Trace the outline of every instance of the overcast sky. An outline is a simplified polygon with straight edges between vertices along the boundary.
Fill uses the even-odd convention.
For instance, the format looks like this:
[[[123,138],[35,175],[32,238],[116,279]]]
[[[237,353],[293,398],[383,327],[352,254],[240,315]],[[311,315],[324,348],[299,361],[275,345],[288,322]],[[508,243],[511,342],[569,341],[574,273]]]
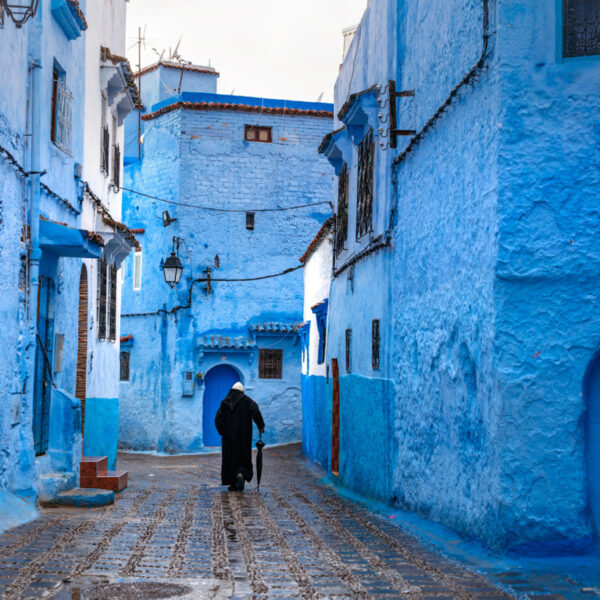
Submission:
[[[165,59],[181,37],[179,52],[183,59],[204,65],[210,64],[220,72],[218,93],[258,96],[313,101],[324,91],[323,101],[332,101],[334,84],[342,57],[342,29],[359,23],[368,0],[168,0],[130,0],[128,7],[128,56],[133,67],[137,68],[137,47],[132,47],[137,38],[138,27],[145,28],[146,47],[142,54],[142,66],[155,62],[159,58],[152,48],[160,52],[165,49]]]

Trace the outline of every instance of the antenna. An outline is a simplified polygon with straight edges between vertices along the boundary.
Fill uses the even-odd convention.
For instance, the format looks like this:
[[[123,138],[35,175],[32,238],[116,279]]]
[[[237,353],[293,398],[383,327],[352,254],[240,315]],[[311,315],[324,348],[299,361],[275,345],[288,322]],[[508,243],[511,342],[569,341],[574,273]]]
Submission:
[[[322,91],[318,97],[316,101],[317,103],[321,102],[324,95],[324,91]]]

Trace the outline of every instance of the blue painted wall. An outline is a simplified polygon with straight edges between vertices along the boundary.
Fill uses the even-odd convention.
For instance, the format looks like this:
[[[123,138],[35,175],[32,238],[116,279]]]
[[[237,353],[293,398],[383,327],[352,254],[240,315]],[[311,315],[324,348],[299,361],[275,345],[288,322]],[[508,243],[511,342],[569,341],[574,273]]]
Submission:
[[[236,368],[250,396],[257,400],[266,422],[266,444],[298,441],[301,437],[300,341],[295,331],[258,332],[251,328],[259,323],[299,324],[302,320],[302,275],[299,271],[277,278],[245,283],[214,282],[209,297],[200,283],[193,286],[192,307],[168,316],[123,317],[122,335],[133,335],[130,381],[120,383],[120,443],[122,448],[173,453],[203,450],[203,381],[196,376],[221,363]],[[145,122],[144,159],[127,167],[125,187],[176,202],[240,209],[293,206],[331,200],[332,174],[329,164],[315,151],[320,139],[331,128],[332,118],[301,115],[277,115],[235,111],[209,111],[177,109]],[[210,265],[213,278],[241,278],[276,273],[295,266],[306,245],[330,213],[328,203],[289,212],[256,213],[254,231],[247,230],[245,213],[218,213],[169,204],[127,193],[124,199],[124,221],[130,226],[146,229],[139,238],[143,248],[143,271],[141,291],[133,291],[133,257],[126,261],[122,314],[150,312],[187,303],[189,283]],[[170,291],[159,266],[171,251],[173,235],[184,239],[179,252],[185,269],[179,287]],[[261,347],[284,350],[283,378],[279,380],[258,379],[258,351]],[[273,127],[273,144],[244,142],[244,124]],[[210,95],[214,101],[261,105],[262,99]],[[183,396],[183,373],[192,372],[196,381],[192,396]],[[164,209],[178,220],[165,229],[160,218]],[[208,95],[184,91],[186,101],[205,101]],[[245,348],[230,348],[224,338],[240,338]],[[305,108],[331,111],[331,104],[301,105]],[[293,102],[266,100],[265,105],[296,106]],[[223,339],[212,348],[208,341],[211,336]],[[193,77],[185,73],[184,86],[193,84]],[[163,100],[161,107],[177,101]],[[142,92],[152,94],[147,84]]]
[[[553,553],[589,548],[592,533],[587,450],[594,446],[586,440],[586,399],[582,392],[583,376],[599,345],[600,324],[595,311],[598,266],[596,201],[600,171],[594,150],[597,141],[600,64],[594,59],[563,60],[559,50],[562,25],[560,2],[490,1],[490,36],[486,67],[454,100],[402,162],[392,165],[409,143],[401,137],[397,151],[387,148],[386,130],[377,138],[374,235],[389,233],[391,243],[335,277],[331,286],[327,356],[340,359],[342,413],[357,416],[341,423],[341,438],[358,439],[357,397],[376,397],[378,385],[383,398],[370,435],[388,440],[378,451],[392,474],[390,487],[378,469],[370,472],[371,489],[364,489],[361,478],[340,476],[343,485],[418,512],[494,546],[520,552]],[[482,49],[483,1],[404,3],[388,0],[371,0],[336,84],[336,108],[342,107],[349,94],[395,79],[399,90],[415,89],[415,97],[398,100],[398,127],[420,130],[479,57]],[[369,379],[370,321],[381,313],[383,361],[379,381]],[[305,443],[305,450],[323,465],[320,450],[328,436],[326,415],[305,410],[305,421],[324,420],[314,430],[322,441]],[[364,247],[353,238],[356,171],[350,176],[349,246],[338,259],[338,267]],[[353,328],[353,372],[366,379],[359,384],[344,373],[345,328]],[[362,445],[351,442],[340,450],[350,463],[361,459]],[[370,116],[376,132],[378,116]],[[387,50],[377,50],[375,39]]]

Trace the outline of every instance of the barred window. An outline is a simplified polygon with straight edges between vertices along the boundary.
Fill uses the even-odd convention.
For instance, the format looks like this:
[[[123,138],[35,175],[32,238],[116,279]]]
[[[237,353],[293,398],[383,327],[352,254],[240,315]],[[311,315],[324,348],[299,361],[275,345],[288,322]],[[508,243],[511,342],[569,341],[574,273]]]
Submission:
[[[129,381],[130,377],[130,353],[125,351],[120,351],[120,381]]]
[[[272,127],[249,125],[245,125],[245,140],[247,141],[268,143],[272,143]]]
[[[358,239],[372,230],[373,191],[374,147],[373,129],[370,129],[358,146],[358,175],[357,208],[356,237]]]
[[[115,189],[120,189],[121,173],[121,154],[119,145],[113,145],[113,158],[112,179],[112,183]]]
[[[348,233],[348,184],[349,178],[347,164],[344,165],[338,179],[338,202],[336,220],[336,230],[335,249],[337,255],[344,249]]]
[[[346,372],[351,374],[352,370],[352,330],[347,328],[345,333],[346,349],[345,355],[346,361]]]
[[[574,57],[596,55],[600,55],[600,3],[596,0],[563,0],[563,57]]]
[[[101,172],[108,176],[109,170],[109,162],[110,140],[108,125],[101,128]]]
[[[283,350],[265,349],[259,349],[259,378],[264,379],[282,379],[283,354]]]
[[[142,253],[141,249],[135,251],[134,258],[133,281],[133,290],[137,291],[141,290],[142,282]]]
[[[109,339],[114,342],[116,339],[116,326],[117,316],[116,312],[117,304],[117,269],[114,264],[109,267],[109,287],[108,285],[109,293],[108,303],[109,313]]]
[[[51,126],[50,133],[51,141],[66,154],[71,154],[72,127],[72,95],[66,86],[66,74],[55,64],[53,69],[51,105]]]
[[[379,370],[380,366],[380,321],[377,319],[372,321],[372,366],[373,370]]]
[[[97,310],[98,332],[98,339],[106,339],[107,335],[107,307],[106,303],[107,295],[107,263],[102,259],[97,262],[98,269],[97,288]]]

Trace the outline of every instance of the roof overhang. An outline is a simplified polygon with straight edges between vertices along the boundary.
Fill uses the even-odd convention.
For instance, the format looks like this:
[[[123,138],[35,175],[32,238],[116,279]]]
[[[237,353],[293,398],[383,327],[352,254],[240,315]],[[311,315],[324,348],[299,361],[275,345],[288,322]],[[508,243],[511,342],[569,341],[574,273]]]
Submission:
[[[47,220],[41,218],[40,223],[40,248],[45,251],[49,251],[58,256],[97,259],[101,258],[103,254],[103,249],[99,242],[98,238],[94,239],[95,235],[85,230],[72,228],[62,224]]]
[[[319,152],[325,156],[333,167],[337,177],[341,172],[344,164],[351,164],[353,144],[346,127],[345,126],[326,135],[319,147]]]

